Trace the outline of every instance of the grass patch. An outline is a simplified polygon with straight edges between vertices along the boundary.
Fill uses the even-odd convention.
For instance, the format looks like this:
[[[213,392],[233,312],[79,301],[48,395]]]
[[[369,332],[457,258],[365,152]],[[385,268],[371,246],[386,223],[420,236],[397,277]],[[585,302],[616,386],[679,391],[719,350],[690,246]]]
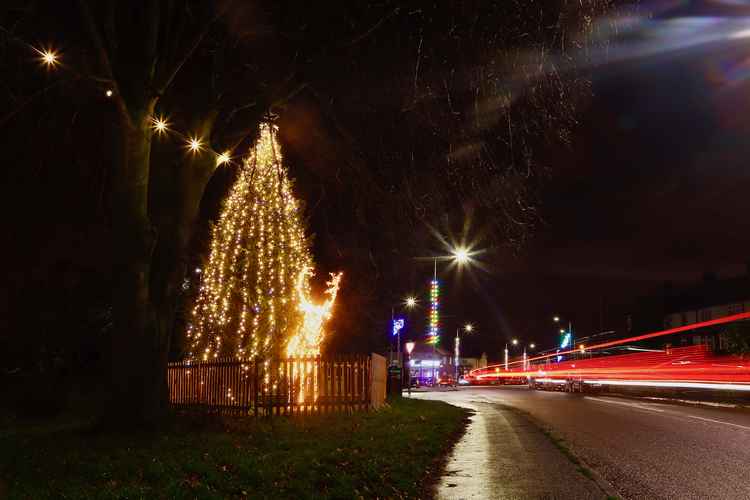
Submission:
[[[424,494],[424,480],[434,475],[434,468],[463,430],[468,411],[442,402],[401,399],[376,412],[348,415],[327,415],[293,419],[226,419],[197,422],[187,417],[179,417],[161,433],[126,435],[92,435],[83,423],[47,423],[22,426],[18,424],[0,432],[0,497],[19,498],[95,498],[108,499],[131,498],[300,498],[419,497]]]

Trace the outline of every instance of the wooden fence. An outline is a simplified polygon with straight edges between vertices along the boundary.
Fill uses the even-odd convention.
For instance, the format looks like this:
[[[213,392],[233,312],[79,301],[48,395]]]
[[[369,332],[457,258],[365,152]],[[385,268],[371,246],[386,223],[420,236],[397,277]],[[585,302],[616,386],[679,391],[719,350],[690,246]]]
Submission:
[[[371,399],[372,362],[370,356],[340,356],[328,358],[291,358],[254,362],[244,362],[233,359],[223,359],[204,362],[186,362],[170,363],[168,367],[168,379],[170,403],[177,408],[241,415],[300,415],[368,409]]]

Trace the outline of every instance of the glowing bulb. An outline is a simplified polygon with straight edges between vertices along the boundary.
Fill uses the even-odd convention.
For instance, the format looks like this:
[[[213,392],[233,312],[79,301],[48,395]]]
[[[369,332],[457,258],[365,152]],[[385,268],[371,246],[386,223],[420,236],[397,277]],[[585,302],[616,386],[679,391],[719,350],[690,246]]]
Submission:
[[[47,67],[51,68],[59,64],[59,56],[57,52],[51,49],[47,49],[43,50],[36,50],[40,55],[42,63]]]
[[[410,309],[416,306],[417,302],[416,298],[411,296],[407,298],[405,302],[406,307]]]
[[[516,345],[518,344],[518,340],[516,339],[512,339],[512,345]]]
[[[231,159],[230,155],[229,154],[229,150],[218,155],[217,156],[216,161],[216,165],[219,166],[223,164],[228,163]]]
[[[162,116],[157,117],[152,117],[152,128],[157,134],[161,135],[165,133],[168,129],[169,122]]]
[[[192,153],[196,153],[202,150],[203,146],[201,140],[196,137],[194,137],[189,139],[188,144],[188,148]]]
[[[472,332],[474,327],[473,326],[473,325],[469,323],[467,324],[466,324],[464,328],[466,332]]]
[[[111,98],[113,94],[113,91],[111,89],[107,89],[105,93],[106,97]]]
[[[534,343],[531,343],[529,346],[530,349],[534,349],[536,347]]]
[[[459,264],[467,263],[470,257],[470,253],[468,249],[460,247],[456,249],[453,254],[454,258]]]

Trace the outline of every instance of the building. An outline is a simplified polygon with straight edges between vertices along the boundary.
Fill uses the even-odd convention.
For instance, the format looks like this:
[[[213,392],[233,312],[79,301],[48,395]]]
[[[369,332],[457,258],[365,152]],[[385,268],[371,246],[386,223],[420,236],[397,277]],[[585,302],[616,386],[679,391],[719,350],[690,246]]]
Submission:
[[[720,278],[714,273],[706,273],[699,282],[679,286],[666,282],[659,291],[639,300],[639,304],[628,318],[628,332],[634,335],[695,324],[719,318],[750,311],[750,263],[744,275],[727,278]],[[722,350],[726,348],[726,337],[723,333],[724,328],[715,327],[696,330],[688,333],[671,335],[658,340],[659,344],[667,343],[675,346],[686,345],[709,344],[714,350]]]
[[[456,372],[455,358],[452,353],[445,349],[429,344],[424,341],[417,341],[411,353],[407,358],[412,383],[420,385],[433,385],[438,378],[445,376],[454,377]],[[459,377],[471,370],[481,366],[481,358],[460,357],[458,367]],[[486,367],[486,356],[484,360]]]
[[[732,278],[720,279],[713,274],[707,273],[701,282],[680,289],[666,299],[663,325],[665,329],[680,327],[750,311],[750,268],[746,275]],[[714,349],[721,350],[726,348],[726,340],[724,335],[698,330],[692,334],[682,337],[680,344],[711,344]]]

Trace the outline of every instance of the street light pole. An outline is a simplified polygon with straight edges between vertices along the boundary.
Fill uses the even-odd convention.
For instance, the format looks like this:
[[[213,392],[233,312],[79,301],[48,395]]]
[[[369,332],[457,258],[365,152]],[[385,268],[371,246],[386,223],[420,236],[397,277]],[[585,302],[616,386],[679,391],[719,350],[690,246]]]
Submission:
[[[396,317],[395,306],[391,306],[391,328],[395,327],[394,326],[394,321],[396,321]],[[397,339],[396,344],[396,361],[398,364],[398,350],[400,342]],[[401,331],[399,329],[398,336],[400,338]]]
[[[457,327],[456,331],[455,344],[454,354],[455,360],[454,359],[455,371],[455,379],[457,384],[459,373],[458,375],[459,367],[460,343],[459,333],[460,327]]]
[[[455,344],[454,354],[455,358],[454,362],[455,368],[455,380],[458,384],[459,373],[460,357],[460,327],[457,327],[456,331]],[[474,328],[470,322],[463,326],[466,333],[471,333]]]

